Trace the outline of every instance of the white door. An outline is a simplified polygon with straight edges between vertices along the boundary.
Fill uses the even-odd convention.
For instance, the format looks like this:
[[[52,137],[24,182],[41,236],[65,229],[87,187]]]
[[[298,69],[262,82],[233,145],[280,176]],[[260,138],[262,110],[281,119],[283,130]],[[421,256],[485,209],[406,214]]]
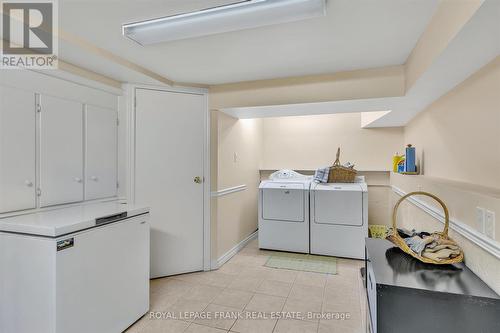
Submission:
[[[83,105],[80,103],[43,95],[41,99],[42,106],[41,119],[40,168],[40,182],[41,192],[40,203],[42,207],[47,206],[82,201],[83,197]]]
[[[195,176],[203,179],[205,130],[204,122],[206,109],[204,96],[195,94],[142,89],[136,89],[136,129],[135,181],[135,203],[148,205],[151,209],[151,278],[202,270],[203,266],[203,183],[195,183]]]
[[[35,208],[36,204],[35,182],[36,168],[36,125],[35,94],[17,89],[0,87],[0,212],[4,212]]]
[[[86,162],[85,199],[87,200],[103,198],[115,196],[117,192],[117,110],[108,109],[87,105],[86,108]]]

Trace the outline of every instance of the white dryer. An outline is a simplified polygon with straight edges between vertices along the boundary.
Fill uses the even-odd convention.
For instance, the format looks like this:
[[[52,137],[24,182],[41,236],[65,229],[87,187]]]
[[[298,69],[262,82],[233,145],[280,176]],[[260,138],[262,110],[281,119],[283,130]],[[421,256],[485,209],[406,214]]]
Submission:
[[[365,239],[368,234],[368,192],[364,177],[357,177],[355,183],[312,183],[310,190],[310,235],[311,239],[310,250],[311,254],[335,256],[352,258],[363,259],[365,255]]]
[[[269,180],[262,181],[259,187],[259,203],[258,207],[259,221],[259,248],[286,251],[305,253],[309,253],[309,190],[312,179],[312,177],[302,175],[288,170],[284,170],[272,175]]]

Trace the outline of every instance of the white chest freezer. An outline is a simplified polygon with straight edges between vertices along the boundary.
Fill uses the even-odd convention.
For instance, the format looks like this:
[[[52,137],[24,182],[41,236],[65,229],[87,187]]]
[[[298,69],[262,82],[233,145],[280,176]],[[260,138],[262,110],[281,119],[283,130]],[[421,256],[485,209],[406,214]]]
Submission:
[[[148,208],[115,203],[100,203],[72,207],[0,219],[0,333],[120,333],[146,313],[149,307],[149,235]]]

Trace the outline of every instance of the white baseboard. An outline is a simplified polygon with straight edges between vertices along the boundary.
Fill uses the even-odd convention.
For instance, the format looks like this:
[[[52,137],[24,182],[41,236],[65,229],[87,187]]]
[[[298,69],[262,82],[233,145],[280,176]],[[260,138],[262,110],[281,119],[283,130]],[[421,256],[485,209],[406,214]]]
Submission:
[[[258,234],[258,230],[257,230],[237,244],[232,248],[217,259],[217,261],[212,264],[212,269],[217,269],[227,262],[242,249],[251,241],[257,238]]]
[[[493,240],[482,234],[478,231],[464,223],[450,217],[449,224],[449,228],[455,231],[462,236],[497,258],[500,259],[500,243]],[[407,200],[425,212],[438,221],[444,224],[445,220],[443,212],[421,200],[410,196]],[[392,191],[400,196],[406,195],[407,193],[396,186],[392,186]]]

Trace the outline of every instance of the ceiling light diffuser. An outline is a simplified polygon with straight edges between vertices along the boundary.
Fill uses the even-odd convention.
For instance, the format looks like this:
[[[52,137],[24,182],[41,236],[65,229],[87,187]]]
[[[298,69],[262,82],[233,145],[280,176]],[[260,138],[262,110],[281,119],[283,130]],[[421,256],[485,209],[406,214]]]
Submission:
[[[265,26],[302,20],[326,15],[326,0],[247,0],[228,5],[217,7],[171,16],[123,25],[123,35],[142,45],[148,45],[158,43],[204,36]]]

